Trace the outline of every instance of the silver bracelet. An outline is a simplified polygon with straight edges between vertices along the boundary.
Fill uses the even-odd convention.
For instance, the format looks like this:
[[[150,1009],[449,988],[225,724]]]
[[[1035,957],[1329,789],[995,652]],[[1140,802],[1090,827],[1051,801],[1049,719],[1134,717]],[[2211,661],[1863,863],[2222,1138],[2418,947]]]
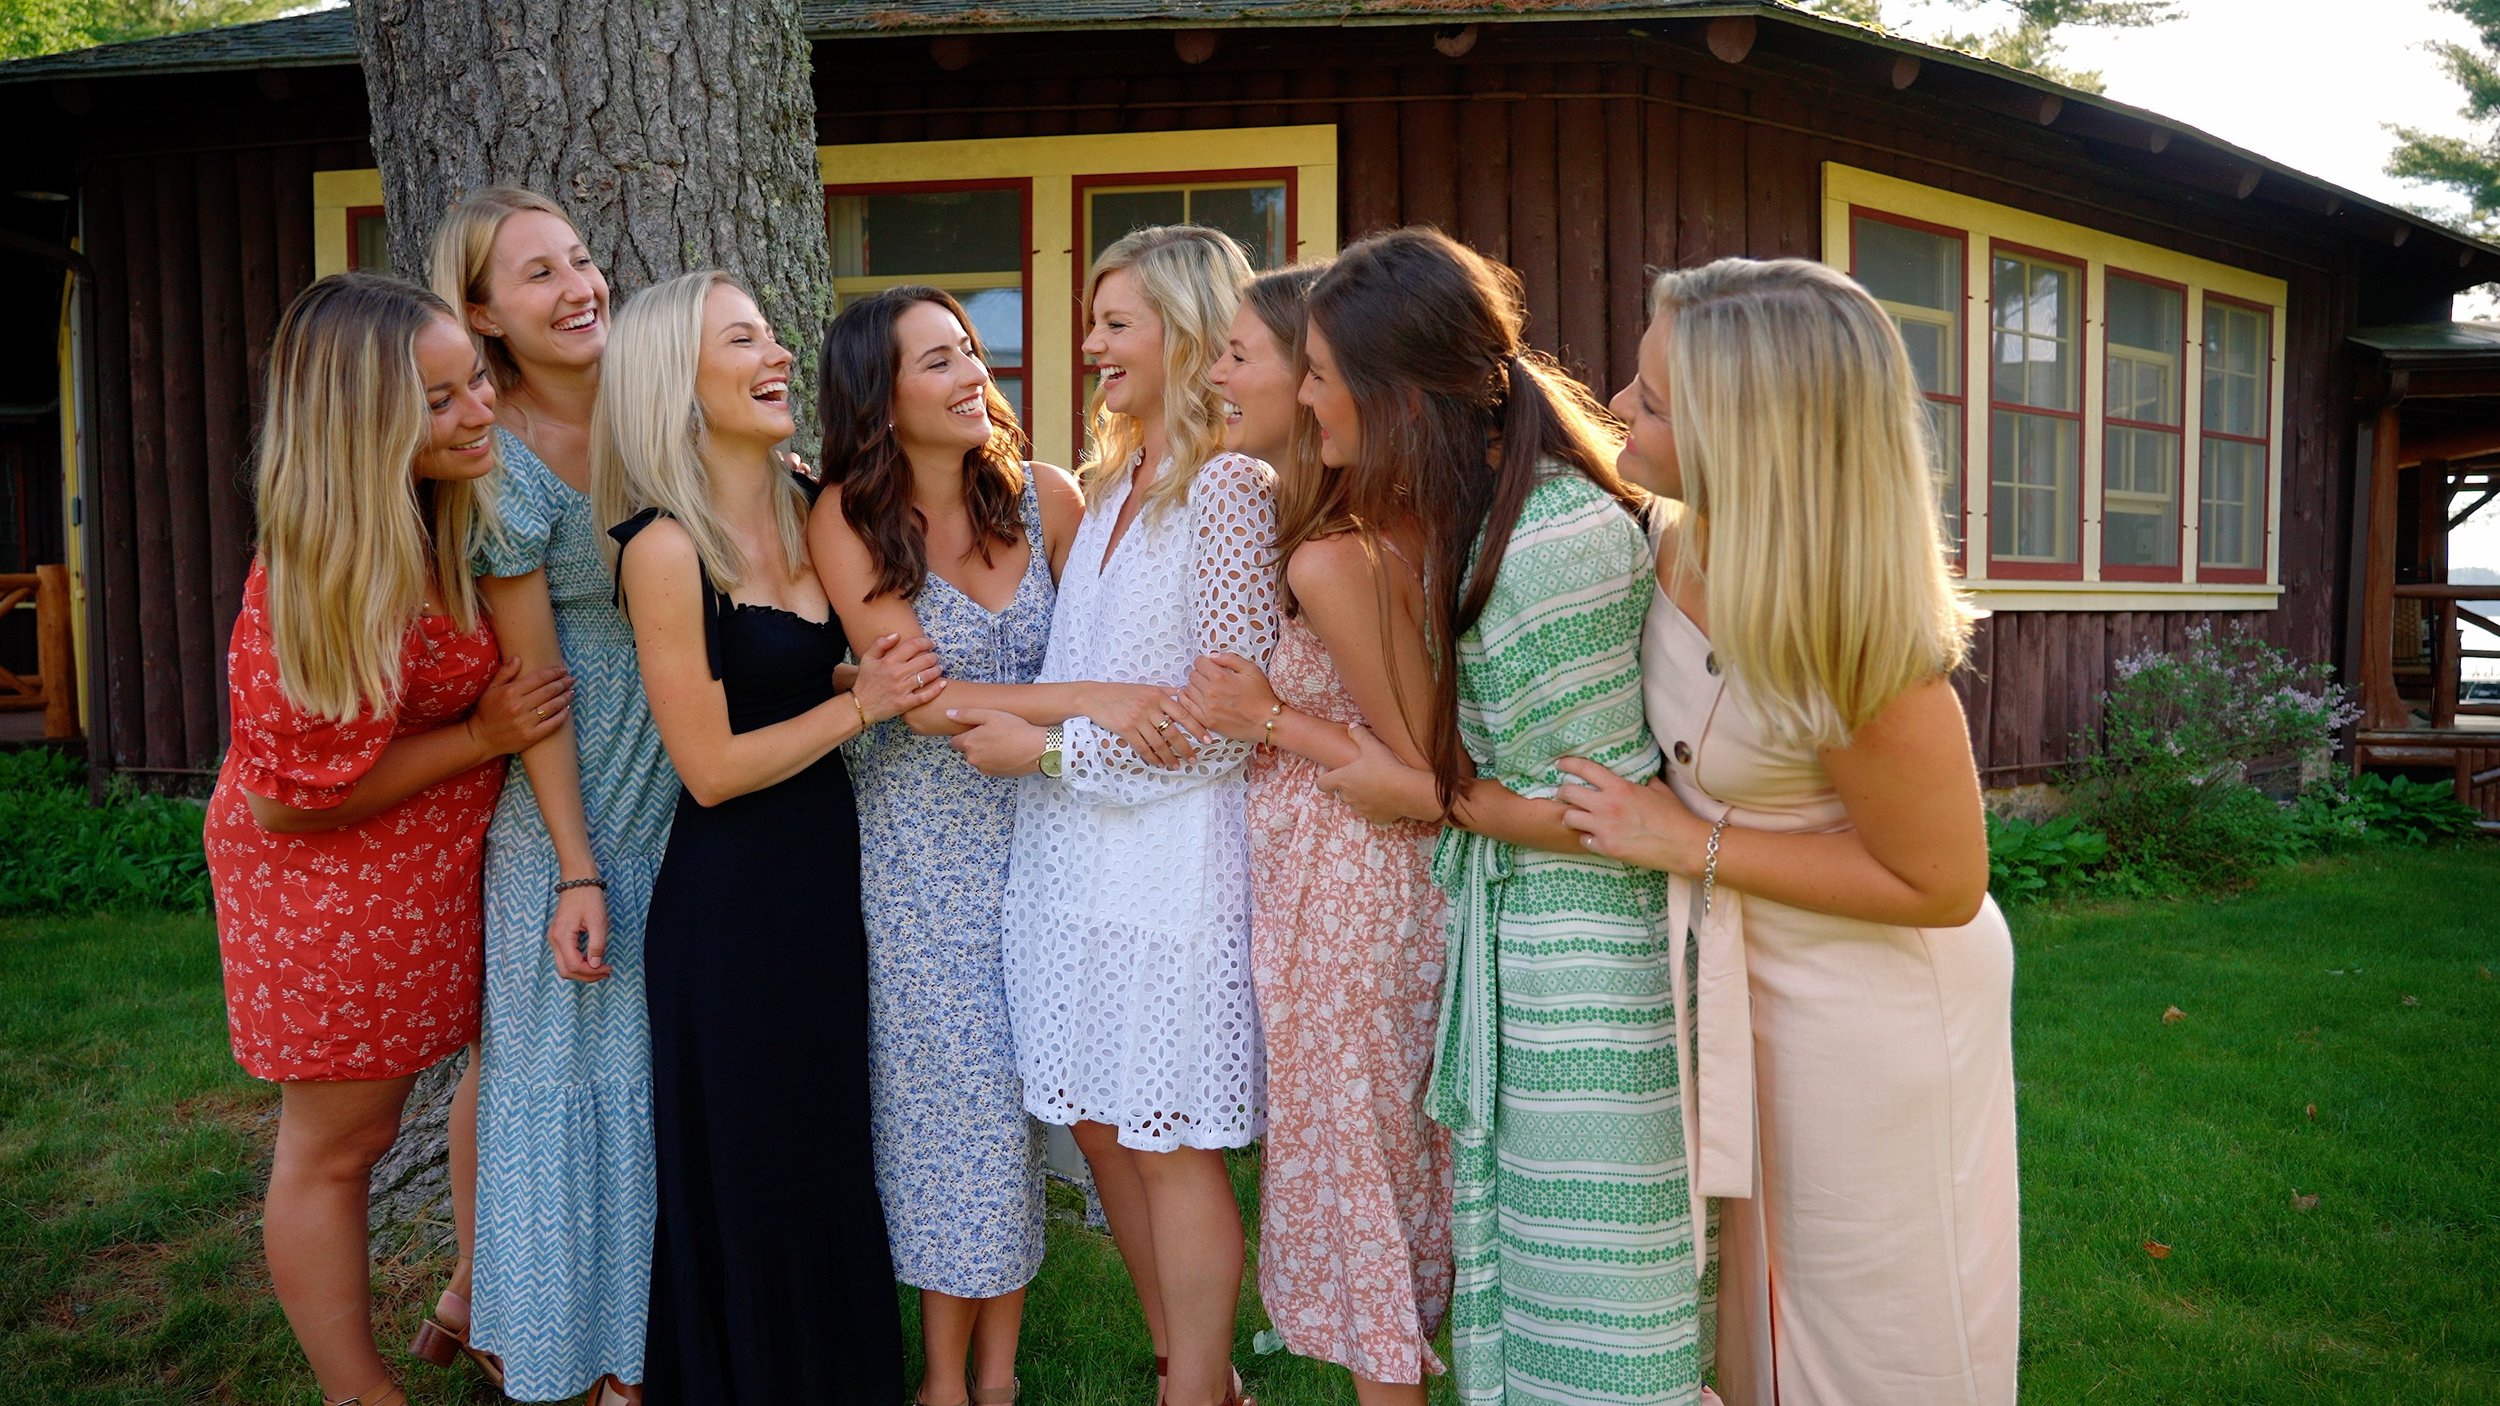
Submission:
[[[554,884],[554,892],[560,894],[571,890],[588,887],[604,891],[607,887],[603,878],[594,876],[562,881]]]
[[[1724,813],[1713,825],[1706,844],[1702,894],[1702,913],[1706,917],[1710,911],[1715,891],[1715,874],[1720,852],[1723,833],[1728,822]]]

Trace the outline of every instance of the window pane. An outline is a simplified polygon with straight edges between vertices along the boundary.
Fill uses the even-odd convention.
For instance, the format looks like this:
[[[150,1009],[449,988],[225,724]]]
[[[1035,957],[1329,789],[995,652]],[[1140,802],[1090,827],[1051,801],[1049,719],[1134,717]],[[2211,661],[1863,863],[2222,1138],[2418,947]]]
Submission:
[[[1188,210],[1188,192],[1178,188],[1165,190],[1093,192],[1089,194],[1090,242],[1089,263],[1120,237],[1141,228],[1186,222]]]
[[[1854,277],[1879,300],[1958,314],[1961,297],[1961,240],[1858,215],[1853,222]]]
[[[1017,375],[1000,375],[994,378],[994,383],[999,392],[1016,412],[1020,422],[1030,426],[1029,409],[1026,402],[1023,378]]]
[[[2208,300],[2204,311],[2204,403],[2202,417],[2205,429],[2254,438],[2266,437],[2270,334],[2269,317],[2265,313]]]
[[[2184,339],[2184,296],[2177,290],[2114,275],[2107,280],[2108,340],[2114,345],[2174,355]]]
[[[828,202],[829,230],[836,277],[916,277],[938,282],[937,274],[1021,271],[1025,262],[1023,190],[1001,188],[969,191],[834,195]]]
[[[2113,426],[2107,433],[2105,456],[2105,505],[2102,553],[2105,566],[2174,567],[2178,562],[2178,496],[2173,479],[2180,448],[2180,436],[2159,431]]]
[[[2263,567],[2263,524],[2266,454],[2263,446],[2226,440],[2206,439],[2203,449],[2199,562],[2202,566],[2253,570]]]
[[[974,325],[973,329],[993,366],[1021,366],[1025,360],[1024,333],[1024,291],[1018,287],[967,291],[951,290],[964,306]]]
[[[1992,392],[1997,402],[2060,410],[2078,409],[2078,366],[2074,353],[2075,291],[2079,281],[2073,269],[2021,256],[1998,255],[1992,259]]]
[[[1989,450],[1991,463],[1990,554],[2000,560],[2069,564],[2077,561],[2074,502],[2080,467],[2078,427],[2073,421],[2047,416],[2001,411],[1992,414]]]
[[[353,267],[359,270],[383,274],[394,273],[388,246],[386,221],[379,215],[356,215],[351,232],[354,250]]]
[[[1241,188],[1190,191],[1189,198],[1189,219],[1196,223],[1219,229],[1235,238],[1243,247],[1254,269],[1267,270],[1283,266],[1290,243],[1285,227],[1286,211],[1285,189],[1282,183]]]
[[[1930,400],[1925,402],[1929,417],[1938,485],[1939,506],[1947,548],[1957,562],[1961,560],[1965,549],[1964,536],[1962,407],[1951,403]]]

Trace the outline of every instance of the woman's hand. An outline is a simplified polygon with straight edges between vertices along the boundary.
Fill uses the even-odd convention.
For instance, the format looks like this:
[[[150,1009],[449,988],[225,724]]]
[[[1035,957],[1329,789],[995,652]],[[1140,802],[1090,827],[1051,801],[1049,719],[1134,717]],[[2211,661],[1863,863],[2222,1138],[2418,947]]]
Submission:
[[[1359,754],[1356,761],[1321,774],[1316,783],[1320,791],[1336,793],[1366,821],[1381,825],[1407,820],[1441,823],[1443,818],[1432,773],[1408,766],[1365,727],[1357,723],[1348,729]]]
[[[551,665],[523,674],[520,658],[505,659],[475,705],[466,724],[473,738],[494,757],[519,753],[558,730],[567,719],[574,680],[561,665]]]
[[[1687,875],[1700,874],[1709,827],[1658,777],[1638,787],[1602,765],[1582,758],[1567,758],[1558,763],[1560,770],[1580,784],[1564,784],[1557,796],[1568,806],[1563,823],[1581,834],[1583,846],[1593,854],[1649,868]]]
[[[1099,726],[1117,735],[1145,760],[1156,767],[1172,769],[1196,758],[1196,741],[1175,717],[1177,694],[1153,685],[1098,683],[1090,687],[1100,697],[1090,697],[1085,715]]]
[[[918,635],[907,641],[891,633],[878,639],[860,657],[859,668],[852,690],[868,722],[874,724],[934,700],[945,686],[942,666],[931,642]]]
[[[1278,699],[1270,683],[1258,666],[1233,653],[1202,656],[1193,667],[1190,683],[1181,696],[1179,707],[1185,723],[1200,736],[1210,732],[1238,741],[1253,743],[1266,742],[1269,722]]]
[[[948,744],[984,775],[1007,777],[1036,773],[1046,740],[1045,730],[1011,713],[992,708],[947,709],[946,717],[965,726],[965,730],[954,735]]]
[[[603,957],[610,927],[604,891],[596,886],[587,885],[559,892],[546,937],[557,972],[565,980],[591,982],[602,980],[613,974]]]

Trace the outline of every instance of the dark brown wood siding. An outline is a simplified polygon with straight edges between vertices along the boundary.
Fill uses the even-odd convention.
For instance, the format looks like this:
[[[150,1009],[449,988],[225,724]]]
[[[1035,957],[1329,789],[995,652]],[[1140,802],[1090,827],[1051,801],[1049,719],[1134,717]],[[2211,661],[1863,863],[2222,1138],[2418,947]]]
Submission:
[[[2354,424],[2346,333],[2362,317],[2365,286],[2435,301],[2441,271],[2362,226],[2187,184],[2147,153],[1972,107],[1942,64],[1900,93],[1864,47],[1767,23],[1748,61],[1730,66],[1708,54],[1699,23],[1487,25],[1464,58],[1438,56],[1430,27],[1226,31],[1212,60],[1192,68],[1157,31],[988,36],[970,67],[942,72],[925,38],[846,41],[816,48],[820,141],[842,143],[1314,123],[1338,126],[1341,237],[1415,221],[1438,223],[1521,273],[1533,339],[1605,396],[1630,372],[1649,269],[1734,255],[1821,257],[1821,166],[1841,162],[2283,278],[2289,284],[2281,558],[2288,591],[2280,609],[2229,617],[2307,659],[2339,659]],[[310,172],[370,164],[354,71],[301,71],[263,86],[249,73],[91,85],[92,114],[67,129],[78,142],[85,247],[98,272],[98,323],[89,339],[101,550],[88,579],[103,595],[95,662],[114,766],[206,767],[222,748],[222,648],[249,550],[248,450],[260,362],[278,309],[311,277]],[[1963,686],[1980,763],[1997,783],[2037,778],[2093,725],[2111,660],[2142,647],[2176,647],[2203,612],[2006,613],[1984,623]],[[0,90],[0,118],[64,126],[43,92]]]

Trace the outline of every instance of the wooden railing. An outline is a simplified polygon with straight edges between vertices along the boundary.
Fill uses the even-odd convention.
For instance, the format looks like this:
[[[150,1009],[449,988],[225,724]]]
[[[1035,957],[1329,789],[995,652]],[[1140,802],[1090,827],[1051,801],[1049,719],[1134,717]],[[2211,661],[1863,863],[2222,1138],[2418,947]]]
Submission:
[[[31,608],[35,618],[37,642],[37,673],[24,676],[0,666],[0,711],[43,711],[45,720],[44,733],[46,740],[69,740],[79,736],[76,678],[71,629],[72,602],[67,569],[61,565],[40,565],[31,573],[0,573],[0,615]]]
[[[2461,701],[2463,659],[2500,659],[2500,650],[2469,648],[2459,636],[2461,626],[2500,636],[2500,627],[2479,613],[2460,609],[2462,602],[2500,600],[2500,586],[2418,583],[2396,585],[2392,591],[2397,600],[2419,600],[2432,625],[2430,636],[2431,651],[2430,726],[2436,729],[2453,728],[2459,715],[2500,716],[2500,704]]]

